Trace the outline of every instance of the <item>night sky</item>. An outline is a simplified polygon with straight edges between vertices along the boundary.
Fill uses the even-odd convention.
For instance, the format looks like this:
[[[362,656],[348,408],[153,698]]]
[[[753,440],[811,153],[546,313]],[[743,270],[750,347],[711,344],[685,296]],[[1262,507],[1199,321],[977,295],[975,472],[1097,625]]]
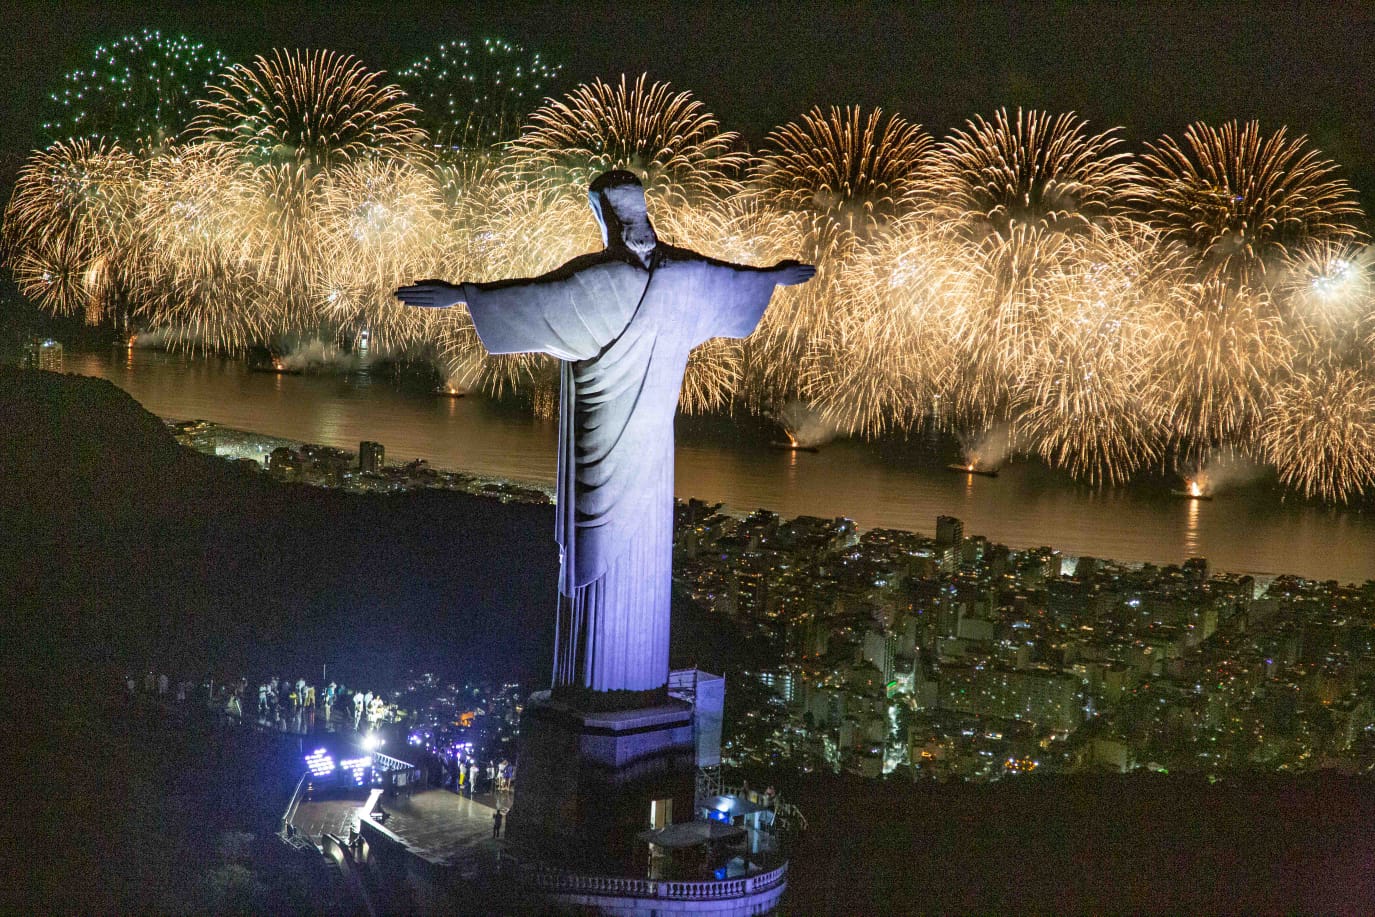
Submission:
[[[1120,125],[1131,140],[1178,132],[1193,119],[1257,118],[1308,133],[1370,197],[1375,185],[1375,4],[1141,3],[814,4],[626,2],[622,3],[420,2],[375,3],[157,2],[16,2],[6,4],[0,20],[9,41],[0,61],[5,152],[34,146],[43,98],[64,72],[85,62],[96,44],[148,26],[187,34],[216,45],[237,61],[277,46],[326,47],[358,54],[371,66],[395,70],[449,39],[500,36],[565,62],[568,82],[644,71],[695,93],[730,126],[757,144],[771,128],[818,104],[860,103],[898,110],[937,133],[1003,105],[1078,111],[1098,126]]]

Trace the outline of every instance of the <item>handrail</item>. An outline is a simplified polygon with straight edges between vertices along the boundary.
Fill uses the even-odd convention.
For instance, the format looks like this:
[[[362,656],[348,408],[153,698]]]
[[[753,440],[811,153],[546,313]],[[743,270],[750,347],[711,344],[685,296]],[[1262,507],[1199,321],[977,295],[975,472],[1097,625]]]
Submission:
[[[788,866],[786,862],[776,868],[753,876],[722,880],[655,880],[623,877],[584,875],[564,872],[550,867],[524,867],[528,880],[540,890],[551,893],[604,895],[618,897],[652,898],[664,900],[717,900],[743,897],[775,888],[785,882]]]
[[[388,772],[415,769],[415,765],[379,752],[373,752],[374,767],[384,772]]]
[[[284,841],[291,843],[288,827],[292,825],[295,814],[299,807],[306,781],[309,776],[309,771],[304,771],[291,797],[286,810],[282,818],[281,828],[279,834]]]

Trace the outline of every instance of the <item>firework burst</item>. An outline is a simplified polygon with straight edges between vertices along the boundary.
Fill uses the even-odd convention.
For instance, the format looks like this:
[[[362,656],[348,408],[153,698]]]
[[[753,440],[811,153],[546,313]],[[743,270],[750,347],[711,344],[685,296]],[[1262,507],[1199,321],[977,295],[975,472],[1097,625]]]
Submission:
[[[765,358],[751,361],[762,374],[750,384],[754,390],[767,392],[775,402],[807,395],[833,373],[838,328],[829,327],[838,321],[852,327],[855,319],[839,307],[850,303],[832,288],[843,282],[859,249],[914,207],[933,144],[921,127],[897,115],[886,116],[878,109],[865,113],[859,107],[831,108],[828,112],[817,108],[772,132],[750,172],[749,194],[760,206],[797,216],[788,255],[817,265],[818,276],[806,286],[778,298],[750,346]]]
[[[953,403],[948,406],[958,423],[980,427],[1007,419],[1014,385],[1044,363],[1044,353],[1061,319],[1062,302],[1056,296],[1090,275],[1098,248],[1089,237],[1065,235],[1029,225],[1019,225],[995,243],[975,245],[953,233],[941,233],[952,241],[948,249],[951,267],[963,278],[963,307],[951,315],[956,373],[953,383]]]
[[[138,312],[152,325],[166,329],[169,341],[187,346],[210,346],[236,351],[270,336],[278,317],[269,306],[273,301],[257,280],[256,255],[243,231],[242,215],[233,204],[252,197],[241,172],[209,147],[193,145],[173,149],[150,161],[147,180],[143,185],[137,222],[145,242],[136,277]]]
[[[322,257],[316,261],[316,276],[312,285],[317,297],[317,311],[354,338],[366,329],[375,344],[390,349],[405,348],[426,339],[429,312],[406,308],[394,298],[394,289],[421,276],[435,276],[441,268],[446,220],[441,191],[432,171],[400,162],[363,160],[334,171],[329,178],[319,210]]]
[[[868,240],[874,233],[912,209],[923,187],[924,172],[935,144],[922,128],[897,115],[886,116],[877,108],[865,114],[859,107],[813,109],[800,119],[777,128],[769,136],[750,173],[750,192],[762,198],[770,207],[800,213],[806,220],[805,248],[797,255],[811,261],[822,261],[848,249],[854,242]]]
[[[1139,193],[1147,220],[1171,243],[1181,249],[1199,278],[1222,277],[1244,284],[1255,284],[1272,265],[1313,241],[1338,241],[1355,239],[1360,211],[1351,187],[1336,175],[1337,166],[1308,145],[1307,137],[1290,138],[1284,127],[1266,136],[1254,120],[1243,125],[1234,121],[1215,127],[1199,122],[1187,127],[1182,143],[1168,136],[1147,147]]]
[[[43,129],[52,142],[84,138],[107,138],[130,150],[157,150],[180,132],[194,112],[195,100],[203,97],[208,86],[229,64],[224,54],[184,35],[165,36],[158,30],[143,30],[97,48],[89,65],[65,74],[60,90],[52,93]]]
[[[1375,254],[1369,246],[1354,242],[1325,240],[1311,242],[1296,251],[1287,253],[1282,268],[1271,272],[1276,297],[1292,329],[1291,335],[1315,352],[1328,349],[1343,353],[1358,347],[1362,330],[1369,330],[1375,315],[1375,276],[1372,272],[1372,258]]]
[[[928,421],[942,427],[949,421],[947,408],[954,390],[960,344],[957,336],[974,289],[971,276],[950,257],[951,242],[929,220],[907,219],[855,253],[833,291],[845,303],[823,341],[824,357],[815,361],[816,373],[807,389],[817,409],[836,429],[871,437],[896,429],[908,429]]]
[[[1080,271],[1051,275],[1048,298],[1056,304],[1040,346],[1031,351],[1021,376],[1013,381],[1011,400],[1017,439],[1026,443],[1046,461],[1092,483],[1120,483],[1161,456],[1168,440],[1168,413],[1153,392],[1159,381],[1153,361],[1166,326],[1163,300],[1166,284],[1141,235],[1100,237],[1091,256],[1080,262]]]
[[[136,156],[108,141],[77,140],[62,142],[33,155],[21,172],[5,214],[5,248],[14,255],[16,279],[23,293],[56,314],[82,314],[88,322],[97,322],[127,287],[125,271],[136,263],[138,242],[133,218],[144,168]]]
[[[1060,296],[1065,290],[1089,285],[1107,250],[1136,231],[1126,208],[1136,171],[1112,130],[1093,134],[1083,119],[1067,114],[999,110],[990,121],[978,116],[938,145],[925,213],[952,242],[949,257],[975,286],[958,318],[957,340],[961,341],[960,377],[954,409],[965,424],[981,427],[1009,417],[1014,386],[1031,374],[1033,365],[1051,366],[1043,352],[1062,321]]]
[[[1276,467],[1281,481],[1307,496],[1343,503],[1375,486],[1375,383],[1367,367],[1341,367],[1325,365],[1297,374],[1275,389],[1259,439],[1264,458]]]
[[[188,129],[193,139],[218,145],[226,153],[250,165],[285,164],[313,173],[367,158],[424,160],[428,138],[413,120],[417,111],[398,86],[383,83],[382,74],[370,71],[356,58],[329,51],[285,51],[278,48],[270,57],[258,56],[251,65],[234,65],[210,89],[209,97],[197,103],[200,111]]]
[[[519,120],[553,90],[563,66],[546,60],[542,55],[496,37],[479,41],[457,40],[441,43],[438,48],[397,73],[397,79],[421,108],[420,123],[445,145],[464,148],[489,145],[507,138],[518,126]]]
[[[188,130],[188,137],[199,147],[209,150],[236,169],[235,196],[220,203],[234,214],[240,238],[227,247],[252,254],[241,268],[246,287],[261,295],[258,307],[281,332],[316,331],[323,318],[315,284],[320,267],[327,264],[327,231],[324,217],[335,172],[364,164],[425,164],[430,159],[425,134],[414,122],[415,109],[396,85],[389,85],[354,58],[326,51],[292,52],[278,50],[248,66],[236,65],[214,86]]]
[[[739,191],[738,174],[748,159],[738,149],[739,135],[721,130],[717,119],[689,92],[675,92],[669,83],[649,82],[646,74],[631,83],[623,75],[617,85],[598,80],[579,86],[560,99],[548,101],[529,116],[520,136],[510,144],[512,171],[546,198],[576,198],[585,213],[587,186],[601,173],[615,169],[633,170],[642,180],[655,221],[668,228],[677,210],[710,204]]]
[[[1184,282],[1172,287],[1155,377],[1163,383],[1162,392],[1175,436],[1193,448],[1208,448],[1228,441],[1247,440],[1255,431],[1271,385],[1293,366],[1296,348],[1265,291],[1253,291],[1217,279],[1200,283]]]
[[[979,115],[938,145],[929,198],[933,213],[959,235],[978,244],[990,238],[1008,240],[1031,229],[1074,234],[1102,229],[1117,230],[1127,219],[1127,202],[1137,177],[1135,165],[1123,151],[1114,130],[1091,134],[1086,121],[1072,114],[1053,116],[1045,112],[1018,110],[1014,117],[1003,108],[988,121]]]

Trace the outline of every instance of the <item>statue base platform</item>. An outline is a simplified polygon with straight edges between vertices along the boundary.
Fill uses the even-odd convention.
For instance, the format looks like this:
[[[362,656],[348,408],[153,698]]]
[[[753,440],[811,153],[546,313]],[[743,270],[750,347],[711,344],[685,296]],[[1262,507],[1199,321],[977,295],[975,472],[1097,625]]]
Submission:
[[[631,864],[642,858],[646,847],[636,837],[650,827],[693,818],[696,763],[691,704],[669,697],[651,706],[612,711],[589,711],[544,692],[532,694],[524,711],[514,799],[507,823],[507,836],[512,844],[549,859],[583,864]]]

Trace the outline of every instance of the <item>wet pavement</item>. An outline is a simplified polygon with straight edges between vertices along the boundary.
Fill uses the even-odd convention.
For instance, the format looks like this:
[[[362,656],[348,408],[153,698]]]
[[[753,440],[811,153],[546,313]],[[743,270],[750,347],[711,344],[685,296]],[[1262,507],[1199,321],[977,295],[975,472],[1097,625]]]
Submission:
[[[292,823],[297,833],[310,837],[317,845],[324,833],[328,833],[347,839],[351,830],[356,829],[359,810],[364,800],[354,799],[323,800],[302,802],[295,811]]]
[[[409,798],[382,799],[382,809],[388,814],[382,826],[401,840],[414,855],[433,864],[457,867],[463,875],[495,864],[502,842],[492,838],[494,810],[498,800],[489,794],[478,794],[476,798],[470,799],[442,789],[433,789],[420,792]],[[502,800],[502,809],[509,808],[509,800]]]

